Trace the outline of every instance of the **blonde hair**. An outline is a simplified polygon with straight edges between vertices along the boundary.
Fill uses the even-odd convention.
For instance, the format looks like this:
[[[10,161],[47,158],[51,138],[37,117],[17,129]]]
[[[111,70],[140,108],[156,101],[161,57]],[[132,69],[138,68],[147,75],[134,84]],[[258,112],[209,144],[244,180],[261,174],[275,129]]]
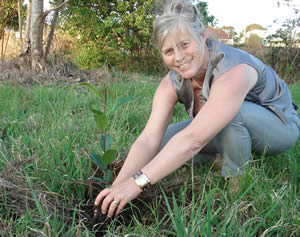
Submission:
[[[156,47],[160,50],[165,39],[169,33],[186,32],[190,33],[194,38],[194,39],[198,41],[199,45],[203,46],[203,39],[201,35],[205,27],[203,23],[201,14],[195,6],[188,0],[162,0],[160,1],[155,1],[156,18],[153,24],[153,37]]]

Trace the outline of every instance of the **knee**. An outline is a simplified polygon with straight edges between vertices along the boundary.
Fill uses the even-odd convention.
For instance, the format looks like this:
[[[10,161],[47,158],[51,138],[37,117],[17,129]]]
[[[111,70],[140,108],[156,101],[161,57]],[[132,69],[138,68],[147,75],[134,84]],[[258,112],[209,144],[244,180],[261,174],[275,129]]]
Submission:
[[[169,125],[162,139],[160,147],[160,150],[162,150],[162,149],[172,137],[182,130],[190,124],[191,120],[187,120],[185,121]]]
[[[218,135],[219,138],[222,138],[227,139],[231,137],[241,136],[243,133],[247,133],[248,136],[248,132],[245,125],[241,112],[238,112],[236,116],[230,121],[230,123],[225,126]]]

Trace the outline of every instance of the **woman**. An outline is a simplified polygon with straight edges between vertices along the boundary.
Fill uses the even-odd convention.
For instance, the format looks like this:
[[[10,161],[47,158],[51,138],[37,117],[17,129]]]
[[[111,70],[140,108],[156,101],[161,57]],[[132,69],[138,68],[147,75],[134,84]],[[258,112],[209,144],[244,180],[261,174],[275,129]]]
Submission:
[[[233,177],[241,175],[246,167],[252,151],[274,155],[288,149],[296,143],[300,133],[300,120],[292,102],[291,94],[286,85],[273,70],[251,55],[240,50],[227,46],[207,37],[200,15],[193,5],[189,1],[175,0],[167,3],[159,9],[159,13],[154,23],[154,39],[165,63],[171,70],[161,82],[155,93],[150,117],[144,130],[132,146],[123,166],[120,172],[110,188],[106,188],[99,193],[95,201],[97,207],[102,201],[101,212],[109,216],[118,215],[127,203],[138,196],[148,184],[154,184],[174,171],[197,155],[197,160],[204,160],[219,153],[222,159],[222,175]],[[174,107],[177,102],[182,102],[192,119],[167,127],[173,112]]]

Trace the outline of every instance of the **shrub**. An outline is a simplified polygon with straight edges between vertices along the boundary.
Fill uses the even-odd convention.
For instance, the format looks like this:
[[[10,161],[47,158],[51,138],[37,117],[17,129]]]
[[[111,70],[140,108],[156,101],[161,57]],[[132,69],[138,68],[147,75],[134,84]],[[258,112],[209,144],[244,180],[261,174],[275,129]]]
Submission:
[[[251,34],[249,38],[247,40],[247,44],[249,48],[258,48],[262,46],[262,38],[260,37],[256,34]]]

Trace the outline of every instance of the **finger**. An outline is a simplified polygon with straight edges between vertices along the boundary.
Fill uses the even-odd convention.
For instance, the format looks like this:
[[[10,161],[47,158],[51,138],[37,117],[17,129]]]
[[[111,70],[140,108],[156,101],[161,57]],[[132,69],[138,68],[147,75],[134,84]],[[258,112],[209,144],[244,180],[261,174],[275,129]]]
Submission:
[[[97,217],[99,213],[98,209],[96,207],[94,210],[93,218],[97,218]]]
[[[95,200],[95,206],[98,206],[104,197],[108,195],[110,192],[111,191],[107,188],[103,190],[98,194],[98,195]]]
[[[127,203],[126,201],[121,201],[118,206],[115,212],[115,216],[118,216],[121,212]]]
[[[102,214],[106,214],[108,209],[108,208],[113,200],[114,199],[113,195],[110,195],[106,196],[102,203],[101,209],[102,213]]]
[[[120,203],[117,203],[111,202],[110,205],[108,212],[108,217],[112,217],[115,211]]]

